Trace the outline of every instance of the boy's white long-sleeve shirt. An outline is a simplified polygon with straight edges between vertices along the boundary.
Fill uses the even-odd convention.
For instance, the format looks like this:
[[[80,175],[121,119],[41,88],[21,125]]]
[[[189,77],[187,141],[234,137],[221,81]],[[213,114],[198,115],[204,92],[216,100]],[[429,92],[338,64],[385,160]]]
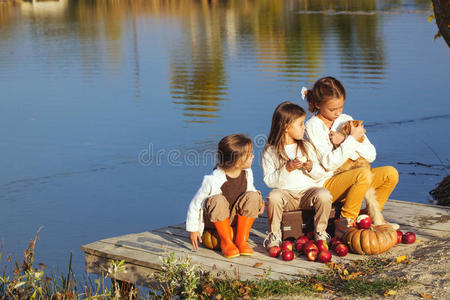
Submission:
[[[330,130],[319,117],[315,116],[311,117],[305,124],[305,138],[314,145],[317,153],[317,158],[324,168],[329,171],[334,171],[340,167],[348,158],[355,160],[361,157],[365,158],[370,163],[374,161],[376,157],[376,150],[366,135],[363,142],[359,142],[349,135],[335,150],[329,138],[330,131],[339,131],[346,122],[354,119],[350,116],[342,113],[334,122]]]
[[[285,189],[295,191],[301,191],[313,187],[322,187],[327,178],[332,177],[332,172],[327,172],[323,169],[318,161],[314,150],[311,144],[305,141],[305,146],[308,152],[309,159],[313,162],[313,166],[310,172],[303,170],[294,170],[290,172],[286,169],[286,163],[281,165],[273,146],[268,146],[263,153],[262,162],[262,167],[264,175],[264,181],[268,187],[273,188]],[[301,150],[297,148],[297,144],[286,145],[285,148],[286,154],[288,155],[289,159],[302,158]]]
[[[221,186],[227,181],[225,171],[220,168],[216,168],[211,174],[204,176],[201,186],[191,201],[188,209],[186,223],[186,230],[190,232],[198,232],[202,235],[204,227],[203,214],[203,207],[206,200],[210,197],[215,195],[222,194]],[[254,185],[253,174],[251,168],[247,168],[249,169],[245,169],[246,175],[247,186],[246,191],[257,191]]]

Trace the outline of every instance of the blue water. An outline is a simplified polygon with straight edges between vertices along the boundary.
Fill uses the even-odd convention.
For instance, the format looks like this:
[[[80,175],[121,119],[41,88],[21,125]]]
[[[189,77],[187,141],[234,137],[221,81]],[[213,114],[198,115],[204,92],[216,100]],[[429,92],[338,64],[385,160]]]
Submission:
[[[301,86],[311,87],[314,81],[322,76],[333,75],[343,82],[347,90],[346,113],[365,121],[368,134],[378,153],[374,166],[393,165],[400,171],[400,182],[390,198],[422,203],[430,202],[428,192],[438,184],[448,171],[450,148],[449,130],[450,112],[448,87],[450,51],[443,39],[432,40],[438,29],[427,17],[432,14],[427,1],[257,1],[229,2],[209,5],[204,1],[61,1],[0,3],[0,239],[4,242],[5,251],[18,259],[37,229],[43,226],[37,246],[36,262],[44,262],[58,272],[66,269],[70,250],[74,252],[75,271],[80,275],[85,267],[79,246],[105,238],[184,222],[187,206],[205,174],[213,168],[212,154],[220,137],[240,131],[256,139],[255,156],[260,158],[263,137],[268,133],[272,112],[281,100],[297,101],[306,108],[299,96]],[[260,165],[257,158],[253,167],[257,186],[266,195],[268,191],[263,182]],[[431,168],[405,164],[410,162],[433,164]]]

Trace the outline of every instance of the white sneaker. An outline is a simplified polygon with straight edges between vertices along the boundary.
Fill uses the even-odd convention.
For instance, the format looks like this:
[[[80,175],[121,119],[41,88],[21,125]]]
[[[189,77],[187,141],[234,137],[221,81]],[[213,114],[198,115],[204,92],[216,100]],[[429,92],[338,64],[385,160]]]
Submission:
[[[314,236],[315,240],[317,241],[319,240],[323,240],[328,243],[331,238],[331,237],[326,231],[322,231],[320,232],[316,232]]]
[[[263,242],[263,246],[268,249],[275,246],[280,246],[281,242],[281,234],[277,232],[266,232],[267,236],[264,240]]]

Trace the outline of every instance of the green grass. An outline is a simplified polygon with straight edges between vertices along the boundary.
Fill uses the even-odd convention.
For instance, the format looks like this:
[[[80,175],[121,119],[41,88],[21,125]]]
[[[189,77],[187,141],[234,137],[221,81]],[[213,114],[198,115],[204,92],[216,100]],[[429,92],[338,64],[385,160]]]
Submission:
[[[332,294],[336,296],[366,296],[381,295],[398,290],[407,285],[408,281],[392,277],[379,278],[375,275],[398,263],[392,260],[372,258],[351,262],[347,264],[338,264],[330,263],[328,270],[318,275],[300,275],[294,280],[275,280],[270,278],[270,270],[266,271],[262,278],[242,281],[228,276],[224,273],[214,277],[199,266],[193,266],[188,263],[189,258],[176,260],[173,254],[170,254],[171,259],[165,259],[164,264],[184,265],[184,267],[196,270],[190,273],[191,279],[186,279],[186,272],[182,275],[184,280],[193,281],[197,283],[195,288],[188,293],[194,298],[205,299],[217,297],[221,299],[245,299],[263,297],[274,297],[286,295],[292,296],[301,295],[316,296],[320,294]],[[177,278],[166,276],[168,272],[164,272],[159,275],[162,293],[153,297],[160,299],[170,299],[178,294],[183,298],[182,293],[170,293],[166,287],[171,282],[180,282]],[[177,285],[178,291],[183,290],[183,285]]]
[[[380,279],[376,279],[372,281],[367,280],[363,278],[355,279],[343,282],[341,286],[339,286],[338,291],[344,295],[363,296],[370,296],[376,294],[382,295],[387,292],[391,290],[397,290],[403,287],[407,284],[407,280],[395,279],[397,278]]]

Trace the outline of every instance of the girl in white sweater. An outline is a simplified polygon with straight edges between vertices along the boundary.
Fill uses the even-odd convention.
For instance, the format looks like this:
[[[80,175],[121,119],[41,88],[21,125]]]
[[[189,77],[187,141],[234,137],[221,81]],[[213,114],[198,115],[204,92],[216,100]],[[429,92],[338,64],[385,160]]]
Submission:
[[[309,111],[316,114],[306,122],[305,138],[313,144],[317,152],[318,159],[324,168],[328,171],[334,172],[349,159],[355,160],[361,157],[372,163],[376,157],[376,150],[365,134],[366,130],[362,124],[356,127],[352,126],[350,135],[346,136],[338,131],[346,121],[353,120],[351,116],[342,113],[345,100],[345,89],[341,82],[332,77],[323,77],[316,82],[312,90],[302,89],[302,93],[308,103]],[[327,179],[324,185],[333,196],[333,201],[340,199],[345,199],[344,206],[341,213],[340,228],[345,231],[346,227],[352,226],[359,213],[363,199],[366,197],[368,212],[375,225],[386,223],[381,213],[382,208],[398,182],[398,172],[394,167],[389,166],[374,168],[358,168],[346,171]],[[398,228],[398,224],[391,224],[394,228]],[[374,189],[374,193],[369,192]]]
[[[325,171],[317,161],[313,145],[303,140],[303,136],[305,128],[304,123],[306,113],[304,109],[292,102],[283,102],[276,109],[273,115],[271,128],[267,143],[263,153],[262,162],[264,181],[268,187],[273,188],[267,198],[267,210],[269,226],[269,233],[263,245],[268,248],[281,244],[281,234],[280,225],[283,212],[301,209],[315,209],[314,224],[316,240],[326,240],[330,238],[326,231],[332,203],[332,196],[323,186]]]

